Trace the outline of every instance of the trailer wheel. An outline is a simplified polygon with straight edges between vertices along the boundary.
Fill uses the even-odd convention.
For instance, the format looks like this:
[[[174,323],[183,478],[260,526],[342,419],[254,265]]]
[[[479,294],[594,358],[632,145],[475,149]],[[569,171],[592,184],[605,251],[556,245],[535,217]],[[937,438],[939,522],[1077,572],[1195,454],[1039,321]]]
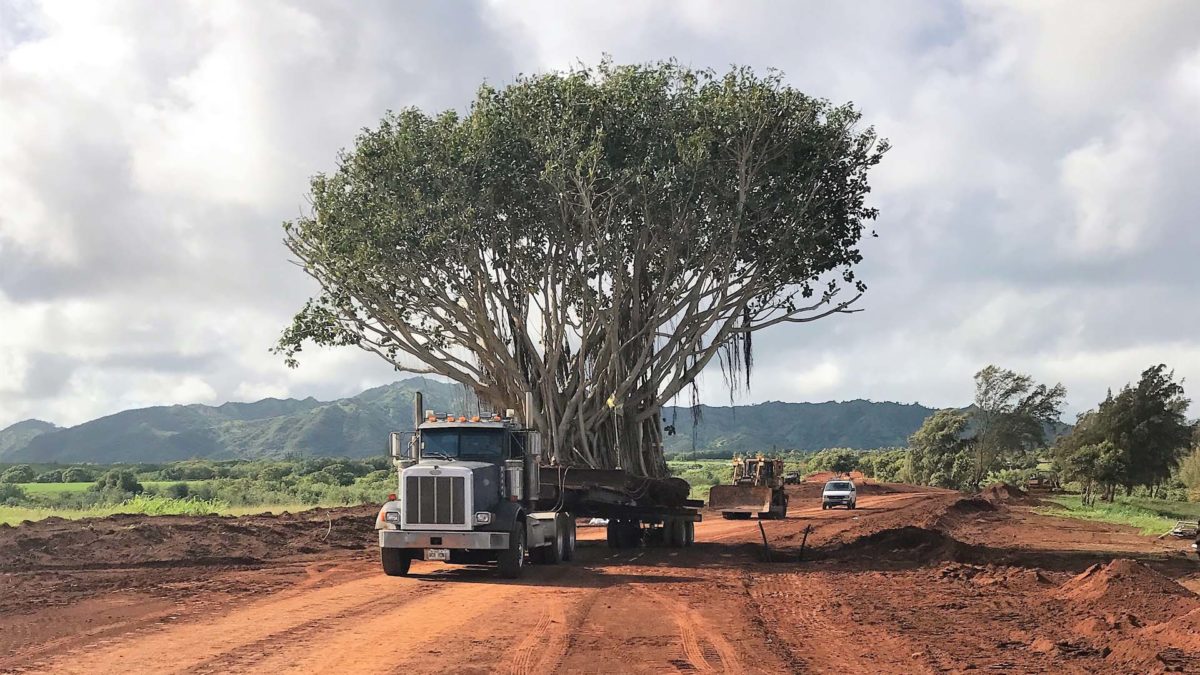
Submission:
[[[636,548],[640,543],[643,534],[638,520],[611,519],[607,528],[607,541],[610,548],[619,549]]]
[[[689,522],[681,518],[674,519],[673,535],[673,539],[671,543],[673,547],[687,547],[687,527]]]
[[[644,534],[639,519],[625,521],[622,528],[623,536],[623,544],[622,548],[637,548],[641,544]]]
[[[384,573],[389,576],[404,576],[408,574],[411,562],[411,554],[408,549],[388,548],[381,548],[381,560]]]
[[[695,521],[684,521],[684,546],[689,547],[693,545],[695,536]]]
[[[501,551],[498,557],[498,566],[500,575],[505,578],[514,579],[521,577],[525,561],[526,547],[525,525],[523,520],[519,520],[518,524],[510,536],[510,543],[509,548]]]

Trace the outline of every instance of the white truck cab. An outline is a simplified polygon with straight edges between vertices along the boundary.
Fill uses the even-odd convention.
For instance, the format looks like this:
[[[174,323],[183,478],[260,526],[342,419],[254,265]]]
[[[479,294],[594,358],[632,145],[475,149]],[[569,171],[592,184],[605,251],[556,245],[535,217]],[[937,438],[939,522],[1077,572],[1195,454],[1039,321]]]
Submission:
[[[855,509],[857,496],[856,487],[851,479],[835,479],[827,482],[823,488],[822,497],[822,510],[844,505],[848,509]]]

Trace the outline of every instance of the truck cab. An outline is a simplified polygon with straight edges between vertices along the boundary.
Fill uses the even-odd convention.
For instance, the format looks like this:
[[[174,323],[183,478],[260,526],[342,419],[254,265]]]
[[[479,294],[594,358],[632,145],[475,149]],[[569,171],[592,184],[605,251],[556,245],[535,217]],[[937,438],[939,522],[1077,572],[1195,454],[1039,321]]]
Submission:
[[[574,517],[562,508],[539,509],[540,435],[517,422],[514,415],[481,417],[439,416],[429,410],[413,432],[392,433],[391,452],[399,471],[398,491],[382,506],[376,523],[384,573],[395,576],[407,574],[413,558],[461,564],[497,563],[502,577],[519,577],[529,555],[535,562],[553,564],[573,558],[575,545]]]

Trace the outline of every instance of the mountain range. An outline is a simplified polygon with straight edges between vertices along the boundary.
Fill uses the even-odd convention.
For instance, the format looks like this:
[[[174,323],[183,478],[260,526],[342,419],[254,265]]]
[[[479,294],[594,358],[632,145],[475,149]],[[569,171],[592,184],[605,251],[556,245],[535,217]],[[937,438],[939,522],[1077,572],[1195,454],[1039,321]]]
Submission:
[[[412,429],[412,394],[422,391],[427,409],[461,411],[468,400],[460,386],[417,376],[365,391],[355,396],[328,402],[313,399],[267,399],[250,403],[228,403],[218,406],[191,404],[132,409],[66,428],[38,420],[25,420],[0,431],[0,462],[73,463],[164,462],[195,458],[223,459],[281,457],[291,455],[365,457],[384,453],[389,431]],[[902,446],[933,409],[918,405],[858,400],[843,402],[811,403],[772,402],[738,407],[700,406],[698,424],[694,424],[690,408],[665,408],[664,419],[677,432],[666,439],[667,454],[701,451],[751,452],[790,449],[814,450],[831,447],[866,448]]]

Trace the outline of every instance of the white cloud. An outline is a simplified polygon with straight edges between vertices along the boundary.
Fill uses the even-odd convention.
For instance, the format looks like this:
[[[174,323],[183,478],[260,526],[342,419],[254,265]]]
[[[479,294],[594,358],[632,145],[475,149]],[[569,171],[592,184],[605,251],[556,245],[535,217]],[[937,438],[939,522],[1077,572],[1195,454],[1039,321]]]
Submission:
[[[1113,139],[1095,139],[1067,155],[1062,163],[1061,180],[1075,214],[1074,229],[1065,245],[1081,255],[1103,255],[1113,253],[1125,253],[1155,244],[1155,226],[1159,224],[1156,201],[1163,196],[1158,174],[1163,154],[1163,145],[1171,140],[1170,130],[1156,120],[1132,116],[1118,124]]]
[[[990,361],[1067,384],[1073,410],[1090,407],[1107,386],[1120,386],[1152,363],[1167,362],[1193,383],[1200,375],[1200,319],[1191,319],[1200,235],[1192,225],[1200,200],[1191,183],[1200,167],[1200,4],[1184,0],[1153,3],[970,0],[962,3],[884,2],[860,4],[624,0],[610,3],[257,3],[55,2],[4,5],[0,29],[0,364],[0,425],[33,415],[66,424],[133,406],[292,395],[339,396],[396,378],[388,365],[354,350],[305,352],[300,370],[289,370],[266,349],[314,286],[287,260],[278,223],[302,211],[308,176],[333,167],[337,150],[391,107],[465,108],[480,81],[502,84],[518,74],[595,62],[605,51],[621,62],[676,58],[689,65],[722,69],[733,63],[782,69],[794,86],[837,102],[853,100],[895,147],[872,177],[880,238],[864,242],[865,313],[756,335],[757,366],[746,401],[864,397],[957,406],[971,395],[971,374]],[[727,403],[719,372],[704,377],[706,401]]]

